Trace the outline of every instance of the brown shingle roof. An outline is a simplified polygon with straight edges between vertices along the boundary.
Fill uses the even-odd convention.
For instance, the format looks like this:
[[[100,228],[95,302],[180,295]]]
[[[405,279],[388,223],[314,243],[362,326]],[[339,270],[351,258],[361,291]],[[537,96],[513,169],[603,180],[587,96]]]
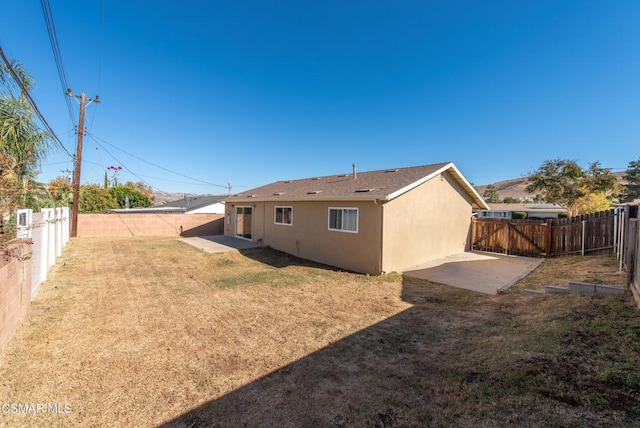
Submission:
[[[462,176],[452,162],[447,162],[429,165],[364,172],[358,172],[355,179],[352,173],[293,180],[279,181],[246,191],[225,199],[230,202],[238,201],[277,200],[283,201],[294,200],[390,200],[427,180],[432,176],[449,169],[456,179],[472,197],[477,208],[486,209],[484,201]]]

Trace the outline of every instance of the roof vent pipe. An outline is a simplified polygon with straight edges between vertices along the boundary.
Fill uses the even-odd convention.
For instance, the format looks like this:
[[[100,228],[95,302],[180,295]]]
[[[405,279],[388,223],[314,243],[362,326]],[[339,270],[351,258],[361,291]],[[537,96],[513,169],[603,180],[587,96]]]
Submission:
[[[354,163],[352,164],[353,170],[353,179],[356,179],[357,178],[356,163]]]

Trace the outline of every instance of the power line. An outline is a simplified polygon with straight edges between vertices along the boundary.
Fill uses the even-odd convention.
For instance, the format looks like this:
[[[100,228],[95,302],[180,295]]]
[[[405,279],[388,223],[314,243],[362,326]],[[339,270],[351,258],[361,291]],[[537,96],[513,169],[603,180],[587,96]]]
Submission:
[[[56,66],[62,89],[62,93],[65,94],[69,86],[64,68],[55,26],[49,0],[41,0],[41,4],[50,42],[52,48],[54,59]],[[77,126],[75,119],[74,113],[71,101],[68,97],[64,96],[68,111],[73,124]]]
[[[105,4],[106,0],[102,0],[101,17],[100,42],[99,56],[98,65],[97,90],[97,92],[100,92],[102,71],[103,60],[104,54],[105,32]],[[90,123],[89,128],[92,128],[95,120],[96,114],[98,109],[95,107]]]
[[[161,190],[147,182],[135,173],[132,171],[117,158],[98,142],[95,136],[88,132],[87,131],[87,135],[91,138],[110,156],[120,165],[127,171],[137,178],[142,182],[152,188],[156,190]]]
[[[0,56],[5,65],[16,83],[17,83],[25,97],[46,129],[48,134],[69,157],[74,158],[74,157],[67,149],[57,136],[40,111],[38,107],[22,81],[19,77],[8,59],[5,55],[0,45]]]
[[[155,167],[179,176],[208,185],[228,189],[229,185],[223,185],[212,183],[192,177],[185,175],[153,163],[128,152],[94,135],[90,132],[86,133],[91,137],[104,149],[104,147],[99,144],[97,140],[99,139],[106,144],[132,157]]]

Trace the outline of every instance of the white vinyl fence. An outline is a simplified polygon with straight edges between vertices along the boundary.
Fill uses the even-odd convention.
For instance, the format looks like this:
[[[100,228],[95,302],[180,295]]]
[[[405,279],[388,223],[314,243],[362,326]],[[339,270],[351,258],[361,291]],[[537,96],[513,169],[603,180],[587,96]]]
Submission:
[[[17,214],[17,237],[25,239],[31,238],[33,242],[31,300],[35,296],[41,283],[47,279],[49,269],[55,264],[57,257],[61,256],[63,247],[69,242],[70,232],[70,211],[68,207],[61,208],[43,208],[38,214],[29,209],[18,209]]]

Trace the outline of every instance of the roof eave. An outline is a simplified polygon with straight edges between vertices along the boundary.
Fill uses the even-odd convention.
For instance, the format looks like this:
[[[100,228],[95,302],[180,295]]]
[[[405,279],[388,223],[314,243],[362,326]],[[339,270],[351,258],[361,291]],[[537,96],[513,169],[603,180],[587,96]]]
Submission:
[[[284,203],[289,202],[307,202],[322,201],[326,202],[335,201],[367,201],[371,202],[378,201],[388,201],[389,199],[387,195],[372,195],[364,197],[340,196],[314,196],[316,195],[308,197],[289,197],[285,198],[279,197],[266,197],[262,198],[258,197],[254,198],[225,199],[224,202],[230,204],[264,202],[280,202]]]
[[[426,176],[388,195],[388,200],[391,200],[415,188],[448,170],[451,172],[455,179],[467,192],[473,201],[472,207],[475,209],[490,209],[488,205],[471,184],[466,180],[462,174],[452,162],[450,162],[437,170]]]

